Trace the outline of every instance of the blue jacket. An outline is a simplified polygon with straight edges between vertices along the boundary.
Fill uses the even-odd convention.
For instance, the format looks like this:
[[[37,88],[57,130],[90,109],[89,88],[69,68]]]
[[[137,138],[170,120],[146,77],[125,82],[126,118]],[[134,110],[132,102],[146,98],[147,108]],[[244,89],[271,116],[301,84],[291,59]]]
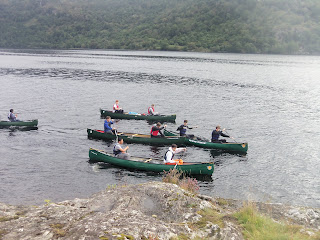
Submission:
[[[184,124],[180,125],[177,129],[177,131],[180,131],[180,136],[182,136],[186,135],[187,128],[188,129],[192,129],[192,127],[189,127],[187,124],[186,126]]]
[[[218,140],[220,135],[224,137],[229,137],[229,136],[223,133],[221,132],[223,131],[219,131],[213,130],[212,135],[212,139],[210,140],[214,141]]]
[[[111,124],[113,124],[113,122],[112,121],[108,122],[109,121],[105,120],[104,125],[104,131],[106,132],[107,131],[111,131],[112,129]]]

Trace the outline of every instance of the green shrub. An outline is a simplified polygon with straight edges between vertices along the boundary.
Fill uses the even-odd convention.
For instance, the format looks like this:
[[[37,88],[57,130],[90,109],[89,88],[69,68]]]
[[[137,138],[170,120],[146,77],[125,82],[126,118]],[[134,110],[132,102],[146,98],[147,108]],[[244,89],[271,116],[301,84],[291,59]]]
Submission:
[[[319,232],[312,236],[305,234],[300,231],[302,228],[301,226],[278,223],[266,216],[259,214],[254,204],[248,203],[238,212],[234,214],[234,215],[240,224],[243,228],[243,234],[245,239],[252,240],[288,240],[302,240],[300,239],[311,240],[320,239]]]

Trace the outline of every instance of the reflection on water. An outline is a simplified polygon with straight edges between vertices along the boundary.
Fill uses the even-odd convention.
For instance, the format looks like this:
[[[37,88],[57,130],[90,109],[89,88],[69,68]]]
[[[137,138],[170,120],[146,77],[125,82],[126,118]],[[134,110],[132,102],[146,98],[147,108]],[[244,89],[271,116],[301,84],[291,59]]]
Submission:
[[[160,84],[163,83],[176,84],[184,86],[191,85],[199,86],[222,87],[248,88],[257,89],[268,89],[274,92],[281,92],[282,89],[275,88],[268,86],[252,84],[236,83],[229,82],[225,81],[215,81],[211,79],[199,79],[194,77],[176,76],[168,76],[151,74],[131,73],[124,72],[120,71],[115,72],[111,71],[87,70],[85,69],[58,69],[55,68],[51,69],[0,69],[0,76],[10,75],[23,76],[27,75],[31,77],[34,76],[39,76],[51,79],[54,78],[60,78],[74,80],[81,80],[84,78],[88,80],[96,81],[111,82],[115,80],[122,82],[128,82],[140,84],[152,83],[156,83]]]
[[[155,157],[159,157],[160,152],[161,148],[158,146],[150,146],[150,149]]]
[[[320,136],[320,101],[319,96],[320,56],[297,56],[185,53],[170,52],[102,51],[0,50],[0,118],[6,118],[8,109],[13,108],[20,112],[19,117],[26,119],[40,118],[41,122],[37,131],[0,129],[0,201],[12,204],[41,204],[45,198],[56,202],[68,199],[86,197],[111,185],[121,182],[138,183],[149,181],[161,181],[161,175],[131,171],[100,163],[88,163],[88,152],[90,147],[112,152],[114,142],[87,139],[86,128],[103,129],[104,119],[100,118],[99,108],[111,109],[115,100],[119,99],[123,108],[129,111],[146,112],[149,105],[154,103],[161,114],[177,114],[176,123],[167,123],[167,129],[173,131],[186,119],[198,129],[188,129],[188,134],[209,138],[213,129],[219,124],[240,142],[249,142],[248,155],[241,155],[190,147],[182,157],[185,162],[215,162],[214,175],[209,179],[198,178],[201,193],[228,198],[263,201],[279,202],[320,207],[320,187],[317,165],[320,158],[319,148]],[[169,146],[156,147],[129,143],[129,153],[133,156],[162,159]],[[150,134],[150,123],[143,121],[116,120],[113,125],[118,131]]]

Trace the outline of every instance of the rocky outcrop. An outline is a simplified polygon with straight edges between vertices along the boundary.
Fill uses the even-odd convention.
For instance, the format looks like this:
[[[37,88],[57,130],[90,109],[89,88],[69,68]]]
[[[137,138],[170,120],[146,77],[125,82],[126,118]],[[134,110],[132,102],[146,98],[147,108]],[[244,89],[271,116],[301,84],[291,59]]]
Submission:
[[[240,228],[230,214],[242,204],[236,201],[220,201],[207,196],[194,195],[173,184],[158,182],[152,182],[138,185],[113,186],[87,199],[75,199],[71,201],[65,201],[58,203],[50,203],[40,206],[12,206],[0,203],[0,239],[5,240],[17,239],[32,240],[67,239],[81,239],[85,240],[98,239],[186,239],[190,238],[207,239],[243,239]],[[281,212],[282,217],[302,219],[304,215],[311,227],[319,227],[319,212],[315,210],[302,212],[296,212],[291,209]],[[224,215],[222,222],[218,221],[206,220],[205,211],[209,209]],[[270,208],[265,207],[269,212]]]

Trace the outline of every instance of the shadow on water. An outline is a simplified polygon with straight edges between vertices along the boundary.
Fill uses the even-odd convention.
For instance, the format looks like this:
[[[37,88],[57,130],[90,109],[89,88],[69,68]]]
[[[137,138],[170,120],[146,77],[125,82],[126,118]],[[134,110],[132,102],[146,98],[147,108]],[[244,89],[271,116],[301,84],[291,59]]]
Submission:
[[[100,140],[102,139],[96,139],[88,136],[87,138],[92,141],[100,142],[103,141],[106,145],[108,147],[113,146],[115,143],[115,141],[109,140],[104,140],[106,139]]]
[[[242,157],[244,157],[248,154],[246,153],[233,151],[217,150],[210,150],[210,154],[212,158],[214,158],[218,156],[225,155],[236,155]]]
[[[210,157],[214,159],[214,163],[216,166],[220,166],[222,165],[230,159],[229,157],[230,155],[237,156],[239,157],[240,161],[245,161],[247,160],[246,155],[247,157],[247,154],[242,152],[229,152],[218,150],[210,150]]]
[[[161,153],[161,148],[158,146],[150,146],[150,150],[156,155],[162,154]]]
[[[0,127],[0,129],[8,129],[10,133],[11,132],[20,131],[25,131],[38,130],[38,127],[33,127],[35,126],[30,127],[26,126],[13,126],[3,127],[4,126]]]

